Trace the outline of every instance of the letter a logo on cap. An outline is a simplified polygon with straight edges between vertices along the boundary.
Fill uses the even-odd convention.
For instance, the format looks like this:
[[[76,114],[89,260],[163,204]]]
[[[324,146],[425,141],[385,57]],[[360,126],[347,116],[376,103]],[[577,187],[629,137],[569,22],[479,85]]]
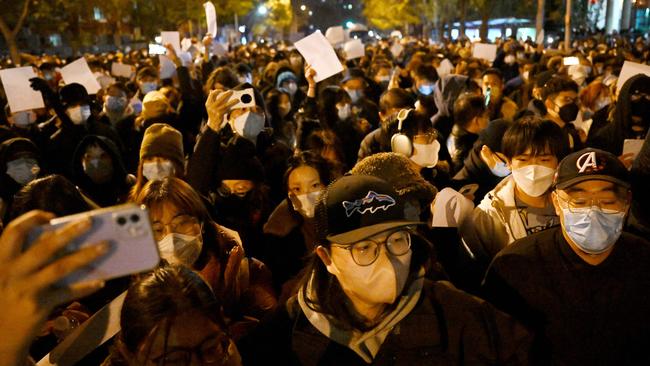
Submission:
[[[596,152],[588,152],[582,155],[577,159],[576,163],[579,173],[583,173],[587,171],[588,168],[592,168],[588,171],[596,171],[600,170],[598,166],[596,156]]]

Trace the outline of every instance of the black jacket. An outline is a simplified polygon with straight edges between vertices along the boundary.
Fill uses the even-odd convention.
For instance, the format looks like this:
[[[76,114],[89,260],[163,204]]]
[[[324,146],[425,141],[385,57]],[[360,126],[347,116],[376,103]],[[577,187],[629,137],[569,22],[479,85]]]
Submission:
[[[450,283],[442,281],[432,282],[426,281],[419,301],[415,307],[390,333],[384,341],[372,365],[527,365],[530,334],[510,317],[496,310],[489,304],[454,288]],[[335,342],[317,330],[307,319],[293,297],[271,317],[261,324],[247,337],[243,338],[237,345],[245,365],[367,365],[356,353],[347,347]]]

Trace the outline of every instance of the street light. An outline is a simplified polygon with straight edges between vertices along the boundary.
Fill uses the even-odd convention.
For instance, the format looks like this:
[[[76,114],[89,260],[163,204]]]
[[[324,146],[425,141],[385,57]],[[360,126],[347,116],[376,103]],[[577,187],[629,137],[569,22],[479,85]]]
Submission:
[[[300,6],[300,9],[303,11],[307,10],[306,9],[306,4],[305,6],[304,4]]]
[[[264,5],[260,5],[257,10],[257,13],[260,15],[266,15],[268,12],[268,8]]]
[[[313,11],[310,10],[308,14],[310,15],[308,16],[312,16],[313,15]]]

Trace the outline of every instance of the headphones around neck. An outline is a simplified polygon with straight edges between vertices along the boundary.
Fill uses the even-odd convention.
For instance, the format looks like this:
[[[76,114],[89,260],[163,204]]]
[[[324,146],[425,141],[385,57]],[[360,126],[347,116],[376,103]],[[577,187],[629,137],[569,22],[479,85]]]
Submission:
[[[398,132],[391,137],[391,148],[392,152],[401,154],[407,157],[411,157],[413,152],[413,147],[411,139],[406,135],[402,133],[403,122],[408,118],[413,109],[409,108],[400,110],[397,115],[398,123]]]

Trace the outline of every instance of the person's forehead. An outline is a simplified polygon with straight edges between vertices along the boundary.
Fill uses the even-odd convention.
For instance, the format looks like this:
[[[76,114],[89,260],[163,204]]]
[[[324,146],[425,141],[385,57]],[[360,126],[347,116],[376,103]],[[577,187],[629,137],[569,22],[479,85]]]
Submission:
[[[622,188],[616,184],[612,182],[596,179],[586,180],[571,186],[564,189],[565,192],[571,195],[572,194],[585,192],[590,193],[595,193],[609,191],[607,192],[612,192]]]
[[[349,80],[347,80],[344,84],[344,86],[349,87],[359,88],[363,87],[364,83],[364,81],[360,78],[353,78]]]
[[[197,311],[194,311],[178,316],[174,319],[167,336],[164,331],[167,327],[159,327],[159,330],[155,333],[151,348],[150,355],[154,357],[158,356],[164,353],[166,349],[169,351],[176,347],[183,348],[193,348],[198,346],[207,339],[218,336],[222,331],[219,326],[203,314]]]
[[[500,83],[501,81],[501,80],[497,75],[493,74],[487,74],[483,76],[483,81],[485,82],[496,83]]]
[[[577,94],[575,91],[571,90],[567,91],[563,91],[559,92],[556,96],[556,99],[569,99],[567,98],[573,99],[577,98]]]
[[[250,180],[242,180],[234,179],[230,179],[228,180],[223,180],[222,183],[228,186],[251,185],[255,184]]]
[[[293,170],[289,175],[288,180],[288,184],[298,184],[315,180],[321,180],[318,171],[314,168],[307,165],[303,165]]]

